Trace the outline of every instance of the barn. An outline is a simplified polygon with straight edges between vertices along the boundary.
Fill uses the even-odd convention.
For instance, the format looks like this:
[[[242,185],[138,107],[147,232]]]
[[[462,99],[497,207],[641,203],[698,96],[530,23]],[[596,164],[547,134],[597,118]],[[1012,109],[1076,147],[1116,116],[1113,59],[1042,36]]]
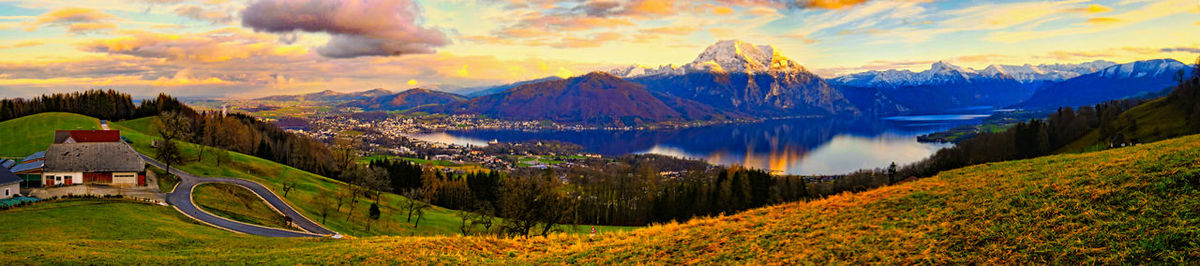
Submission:
[[[127,144],[119,141],[117,136],[117,142],[66,142],[51,145],[46,152],[42,178],[42,182],[46,187],[80,184],[131,185],[145,186],[145,161]]]

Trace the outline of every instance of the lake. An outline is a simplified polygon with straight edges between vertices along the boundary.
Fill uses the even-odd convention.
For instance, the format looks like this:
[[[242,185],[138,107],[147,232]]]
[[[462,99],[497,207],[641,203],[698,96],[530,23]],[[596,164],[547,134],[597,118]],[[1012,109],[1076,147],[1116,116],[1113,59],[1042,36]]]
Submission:
[[[533,140],[553,140],[580,144],[587,152],[612,155],[651,153],[704,160],[714,164],[747,166],[784,174],[817,175],[845,174],[859,169],[882,168],[893,162],[902,165],[920,160],[951,144],[921,143],[916,140],[916,136],[969,124],[978,124],[992,112],[988,109],[969,113],[901,116],[859,121],[850,121],[843,119],[782,119],[750,124],[732,124],[668,130],[614,131],[547,131],[531,132],[515,130],[489,130],[459,131],[414,135],[418,139],[447,143],[482,146],[494,139],[504,142],[521,142]]]

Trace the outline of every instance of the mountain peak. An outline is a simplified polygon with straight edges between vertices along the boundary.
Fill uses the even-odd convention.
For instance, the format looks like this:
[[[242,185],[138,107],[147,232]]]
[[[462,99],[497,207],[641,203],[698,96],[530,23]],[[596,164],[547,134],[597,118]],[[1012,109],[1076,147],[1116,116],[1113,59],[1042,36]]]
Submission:
[[[944,61],[939,60],[931,65],[930,71],[937,73],[948,73],[952,72],[967,73],[975,73],[975,71],[969,69],[954,65]]]
[[[430,92],[430,90],[417,87],[419,88],[412,88],[408,90],[404,91],[404,93],[426,93]]]
[[[756,45],[739,40],[722,40],[706,48],[704,52],[697,57],[690,66],[694,70],[721,72],[757,73],[761,72],[803,70],[798,64],[783,56],[776,47],[769,45]]]

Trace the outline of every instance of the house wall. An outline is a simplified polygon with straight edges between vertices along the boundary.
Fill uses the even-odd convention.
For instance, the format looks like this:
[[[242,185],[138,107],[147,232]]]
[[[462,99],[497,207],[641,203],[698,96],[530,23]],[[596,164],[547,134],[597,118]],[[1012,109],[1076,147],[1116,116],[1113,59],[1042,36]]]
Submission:
[[[138,185],[138,172],[113,172],[112,175],[112,184],[119,184]]]
[[[4,185],[0,185],[0,198],[10,198],[21,192],[20,191],[19,181],[18,183],[13,183]]]
[[[71,179],[71,184],[82,184],[83,178],[83,172],[68,172],[48,173],[43,173],[42,185],[48,184],[47,180],[54,180],[53,183],[49,183],[49,184],[56,185],[65,184],[67,179]],[[63,177],[61,181],[56,177]]]

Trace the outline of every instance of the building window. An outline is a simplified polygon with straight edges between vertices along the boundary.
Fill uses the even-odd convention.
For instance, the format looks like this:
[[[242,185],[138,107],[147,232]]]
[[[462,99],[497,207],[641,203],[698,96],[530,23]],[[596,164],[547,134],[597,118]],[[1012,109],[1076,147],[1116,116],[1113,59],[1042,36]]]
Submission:
[[[5,195],[6,197],[10,195],[10,189],[6,188],[5,191]]]

